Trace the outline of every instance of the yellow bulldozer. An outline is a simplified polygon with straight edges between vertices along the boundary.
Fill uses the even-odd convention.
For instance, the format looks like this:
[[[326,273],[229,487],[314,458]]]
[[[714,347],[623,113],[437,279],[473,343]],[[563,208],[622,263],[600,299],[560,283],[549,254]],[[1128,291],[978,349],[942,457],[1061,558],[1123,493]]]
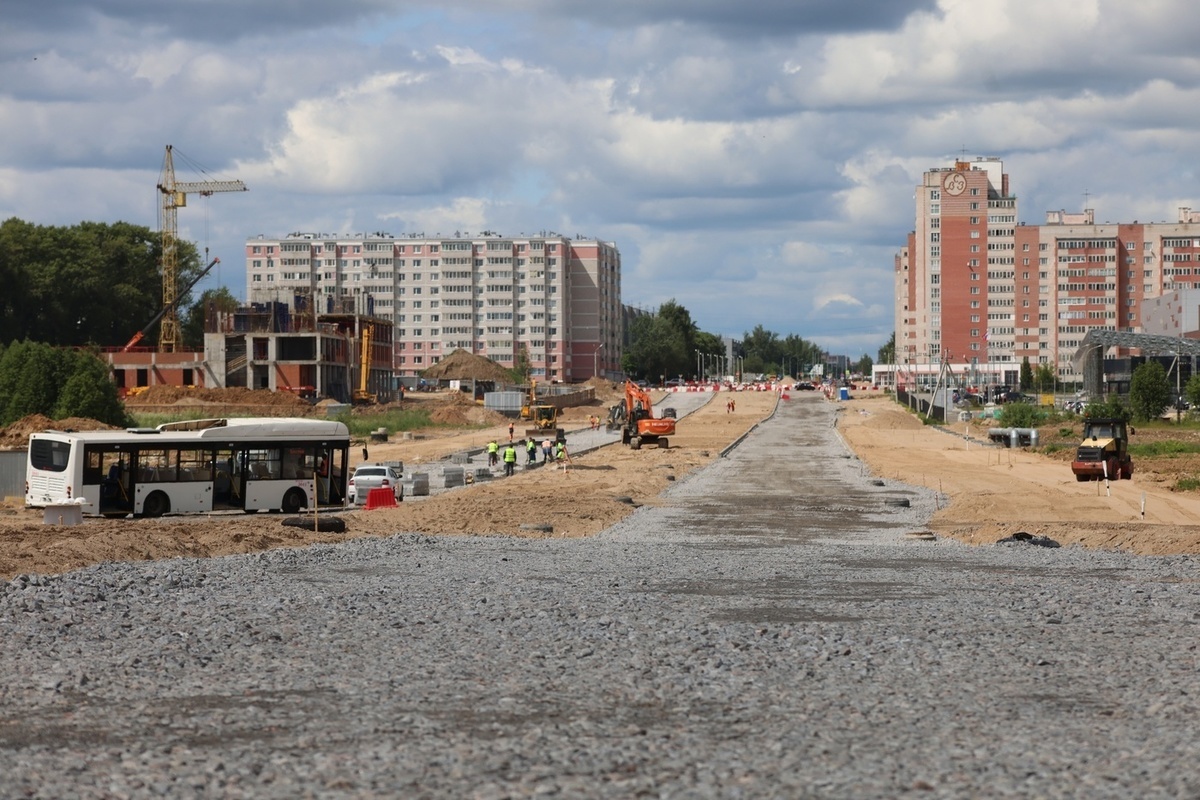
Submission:
[[[522,406],[520,414],[521,418],[530,422],[532,426],[525,430],[525,436],[537,439],[542,438],[551,438],[557,441],[565,438],[565,431],[558,424],[558,418],[559,410],[557,406],[538,402],[536,391],[536,381],[531,381],[528,402]]]

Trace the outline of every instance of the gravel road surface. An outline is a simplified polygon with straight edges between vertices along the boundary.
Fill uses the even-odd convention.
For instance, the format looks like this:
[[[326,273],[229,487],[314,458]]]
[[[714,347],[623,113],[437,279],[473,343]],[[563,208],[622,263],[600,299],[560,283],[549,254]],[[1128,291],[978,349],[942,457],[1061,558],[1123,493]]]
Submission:
[[[913,538],[941,498],[922,490],[872,479],[836,437],[833,404],[804,395],[787,402],[727,456],[599,537],[583,540],[396,537],[216,559],[103,565],[56,577],[22,576],[0,587],[0,797],[229,797],[967,797],[1200,797],[1199,664],[1200,582],[1194,557],[1153,558],[1016,544],[979,548]]]

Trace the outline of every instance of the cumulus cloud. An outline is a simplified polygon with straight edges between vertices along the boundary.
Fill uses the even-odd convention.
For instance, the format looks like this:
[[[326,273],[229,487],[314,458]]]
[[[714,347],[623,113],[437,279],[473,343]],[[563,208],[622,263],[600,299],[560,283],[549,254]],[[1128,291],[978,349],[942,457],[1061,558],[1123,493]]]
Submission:
[[[222,278],[242,295],[241,250],[246,238],[294,231],[428,233],[491,229],[513,234],[551,229],[614,240],[624,256],[624,301],[649,308],[674,298],[706,329],[736,336],[759,325],[872,355],[892,333],[892,257],[913,226],[913,191],[924,170],[963,155],[1003,157],[1025,221],[1040,222],[1045,210],[1096,207],[1098,219],[1173,219],[1177,205],[1200,207],[1193,164],[1200,119],[1200,18],[1184,0],[1084,0],[1068,5],[1037,0],[773,0],[739,5],[717,0],[584,0],[299,1],[286,7],[224,0],[35,3],[11,0],[0,39],[0,214],[46,223],[123,219],[155,225],[156,179],[167,143],[219,176],[245,179],[251,192],[196,204],[180,214],[180,228],[223,259]]]

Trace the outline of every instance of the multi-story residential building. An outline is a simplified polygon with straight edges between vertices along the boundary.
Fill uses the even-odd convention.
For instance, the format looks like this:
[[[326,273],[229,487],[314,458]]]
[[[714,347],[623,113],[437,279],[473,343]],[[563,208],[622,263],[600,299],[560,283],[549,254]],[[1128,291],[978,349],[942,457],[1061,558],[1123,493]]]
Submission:
[[[1071,361],[1088,332],[1095,329],[1142,334],[1141,304],[1176,289],[1200,285],[1200,213],[1182,207],[1175,223],[1095,223],[1092,208],[1079,213],[1048,212],[1043,226],[1019,223],[1017,200],[999,159],[981,158],[927,171],[917,189],[915,229],[894,259],[897,380],[904,382],[903,374],[928,374],[944,362],[979,383],[1016,384],[1021,363],[1053,365],[1061,379],[1071,382],[1081,379]]]
[[[476,237],[457,233],[451,237],[400,236],[381,233],[340,236],[297,232],[280,239],[253,238],[246,244],[248,301],[276,301],[303,306],[311,296],[318,312],[361,313],[393,321],[396,375],[415,376],[458,348],[509,366],[525,365],[531,378],[544,381],[576,382],[618,371],[622,352],[621,259],[615,243],[554,235],[506,237],[486,231]]]

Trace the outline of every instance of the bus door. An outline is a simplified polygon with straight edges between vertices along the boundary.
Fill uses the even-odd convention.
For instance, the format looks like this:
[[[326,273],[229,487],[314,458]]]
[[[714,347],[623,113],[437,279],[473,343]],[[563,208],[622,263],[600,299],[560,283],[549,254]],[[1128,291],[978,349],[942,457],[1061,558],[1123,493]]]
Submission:
[[[334,446],[330,448],[332,466],[330,475],[329,496],[328,502],[333,505],[344,505],[346,502],[349,478],[351,471],[349,467],[349,447],[345,445],[340,447]]]
[[[96,446],[86,446],[84,456],[83,493],[99,514],[116,517],[125,516],[133,511],[134,484],[136,477],[133,468],[133,459],[130,451]]]
[[[244,510],[280,509],[283,505],[283,496],[291,486],[282,479],[282,461],[280,448],[256,448],[243,451],[244,464],[243,468],[244,480]]]
[[[227,449],[218,449],[215,454],[213,493],[213,508],[218,509],[229,509],[244,508],[245,486],[245,453]]]
[[[171,453],[177,460],[177,484],[172,491],[172,510],[180,512],[207,512],[213,510],[213,454],[211,450],[203,449],[181,449]]]

